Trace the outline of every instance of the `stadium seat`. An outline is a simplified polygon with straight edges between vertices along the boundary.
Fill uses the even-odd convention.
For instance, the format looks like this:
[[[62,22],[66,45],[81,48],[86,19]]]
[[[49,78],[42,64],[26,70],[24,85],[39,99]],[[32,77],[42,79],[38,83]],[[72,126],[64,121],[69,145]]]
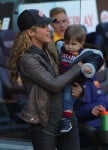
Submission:
[[[3,30],[1,31],[0,32],[0,75],[1,87],[3,91],[3,95],[2,97],[3,99],[2,103],[4,103],[6,105],[9,112],[9,115],[13,117],[13,114],[15,114],[15,110],[18,105],[16,104],[19,103],[21,99],[22,101],[25,100],[25,91],[23,87],[24,86],[15,85],[17,84],[12,83],[10,76],[10,72],[8,66],[8,61],[10,57],[11,53],[11,48],[14,40],[16,36],[17,32],[16,32],[12,30]],[[18,108],[17,110],[19,110]]]

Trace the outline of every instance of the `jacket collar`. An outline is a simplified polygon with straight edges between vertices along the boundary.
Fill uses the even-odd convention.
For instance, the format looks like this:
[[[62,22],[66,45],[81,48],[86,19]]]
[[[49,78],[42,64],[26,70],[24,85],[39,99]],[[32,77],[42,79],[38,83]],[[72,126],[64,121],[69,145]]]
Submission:
[[[28,49],[27,53],[32,53],[36,54],[43,55],[44,58],[48,60],[49,60],[47,54],[44,50],[39,48],[34,45],[33,45]]]
[[[41,55],[44,59],[45,60],[49,63],[51,64],[50,60],[47,53],[42,49],[38,48],[37,47],[33,45],[33,47],[32,45],[30,49],[28,49],[27,53],[32,53]],[[55,74],[54,70],[51,65],[47,65],[47,69],[48,67],[50,71],[54,73],[52,74]]]
[[[45,54],[44,50],[39,48],[34,45],[33,45],[28,49],[27,53],[34,53],[38,54],[45,55]]]

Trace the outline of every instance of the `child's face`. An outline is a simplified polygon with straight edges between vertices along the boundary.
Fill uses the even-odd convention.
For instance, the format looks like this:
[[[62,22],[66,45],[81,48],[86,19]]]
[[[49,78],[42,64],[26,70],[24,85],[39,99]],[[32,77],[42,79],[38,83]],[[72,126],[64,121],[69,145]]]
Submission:
[[[75,40],[70,40],[69,42],[65,42],[64,44],[66,51],[69,51],[69,53],[78,52],[83,46],[84,42],[81,42],[81,43]]]

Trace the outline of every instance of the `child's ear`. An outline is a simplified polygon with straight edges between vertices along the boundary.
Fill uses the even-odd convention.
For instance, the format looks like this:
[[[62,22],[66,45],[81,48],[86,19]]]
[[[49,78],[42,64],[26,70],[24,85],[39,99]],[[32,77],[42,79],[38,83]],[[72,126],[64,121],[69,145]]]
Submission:
[[[82,45],[84,45],[85,41],[82,41]]]
[[[53,23],[50,23],[50,25],[53,29]]]
[[[81,44],[81,48],[82,48],[85,42],[86,41],[82,41]]]

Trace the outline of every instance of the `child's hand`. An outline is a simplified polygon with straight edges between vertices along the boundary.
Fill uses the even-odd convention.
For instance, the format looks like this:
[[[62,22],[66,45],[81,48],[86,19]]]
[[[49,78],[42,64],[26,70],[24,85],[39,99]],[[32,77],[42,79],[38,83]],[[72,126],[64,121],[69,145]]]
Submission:
[[[92,72],[92,68],[88,66],[85,66],[83,70],[85,73],[90,74]]]
[[[85,77],[90,78],[91,78],[95,75],[96,71],[95,67],[91,64],[90,63],[86,63],[81,66],[81,71],[84,75]]]
[[[97,117],[99,114],[100,116],[100,114],[101,111],[105,111],[107,109],[102,105],[96,105],[98,106],[94,106],[92,110],[92,114]]]

